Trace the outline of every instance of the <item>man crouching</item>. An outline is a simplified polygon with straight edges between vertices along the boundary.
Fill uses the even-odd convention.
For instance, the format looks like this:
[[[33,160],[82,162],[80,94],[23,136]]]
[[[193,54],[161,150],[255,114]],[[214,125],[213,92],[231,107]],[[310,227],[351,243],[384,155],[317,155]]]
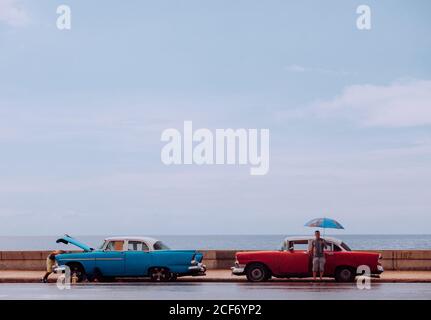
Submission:
[[[46,272],[44,276],[41,281],[44,283],[47,283],[49,275],[53,272],[53,268],[55,265],[55,257],[56,255],[64,253],[64,251],[62,250],[55,250],[49,254],[46,260]]]

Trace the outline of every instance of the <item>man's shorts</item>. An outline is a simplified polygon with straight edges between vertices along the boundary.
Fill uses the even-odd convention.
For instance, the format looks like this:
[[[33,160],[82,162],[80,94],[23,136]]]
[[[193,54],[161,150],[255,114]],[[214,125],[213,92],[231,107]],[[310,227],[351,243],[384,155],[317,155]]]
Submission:
[[[312,271],[315,272],[322,272],[324,271],[325,263],[326,262],[325,257],[314,257],[313,260],[313,266]]]
[[[53,268],[55,264],[55,260],[50,260],[52,259],[47,258],[46,263],[46,271],[49,272],[53,272]]]

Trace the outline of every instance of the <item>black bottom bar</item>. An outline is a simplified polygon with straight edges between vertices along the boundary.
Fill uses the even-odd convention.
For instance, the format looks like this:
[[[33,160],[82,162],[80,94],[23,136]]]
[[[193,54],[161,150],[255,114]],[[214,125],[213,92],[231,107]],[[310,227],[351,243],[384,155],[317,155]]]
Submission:
[[[380,317],[384,319],[394,316],[398,318],[403,317],[410,320],[414,317],[428,314],[431,306],[430,301],[357,301],[335,300],[327,301],[323,300],[291,301],[258,301],[254,300],[248,301],[241,300],[231,301],[210,300],[172,301],[168,300],[158,301],[84,301],[0,301],[0,307],[3,314],[21,315],[23,313],[27,313],[33,317],[40,316],[47,317],[51,319],[88,319],[89,316],[99,320],[106,318],[137,319],[273,319],[297,319],[313,317],[317,319],[349,319],[353,318],[374,319]]]

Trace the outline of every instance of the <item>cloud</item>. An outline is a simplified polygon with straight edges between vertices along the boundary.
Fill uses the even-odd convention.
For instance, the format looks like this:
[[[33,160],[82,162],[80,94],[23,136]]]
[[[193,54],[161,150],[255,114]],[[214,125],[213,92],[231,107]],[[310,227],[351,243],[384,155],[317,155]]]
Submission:
[[[27,24],[29,19],[28,14],[23,8],[17,0],[0,0],[0,23],[2,22],[10,26],[16,27],[23,26]]]
[[[293,72],[305,72],[308,70],[304,67],[299,65],[292,64],[294,65],[290,65],[286,67],[286,70]]]
[[[290,72],[299,73],[318,73],[330,75],[349,75],[352,73],[344,71],[334,69],[315,67],[306,67],[301,65],[293,64],[292,65],[286,66],[285,69]]]
[[[341,94],[329,101],[318,102],[314,104],[314,109],[318,115],[326,117],[339,116],[349,118],[365,126],[396,127],[409,127],[416,126],[431,125],[431,81],[425,80],[411,80],[409,81],[395,82],[389,85],[354,85],[346,87]]]

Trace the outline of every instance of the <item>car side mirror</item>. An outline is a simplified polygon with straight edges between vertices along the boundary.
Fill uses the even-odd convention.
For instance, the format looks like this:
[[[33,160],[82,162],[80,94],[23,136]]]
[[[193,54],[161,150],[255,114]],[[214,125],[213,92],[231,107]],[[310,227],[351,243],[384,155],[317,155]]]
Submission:
[[[294,247],[289,247],[288,250],[290,251],[294,251]]]

